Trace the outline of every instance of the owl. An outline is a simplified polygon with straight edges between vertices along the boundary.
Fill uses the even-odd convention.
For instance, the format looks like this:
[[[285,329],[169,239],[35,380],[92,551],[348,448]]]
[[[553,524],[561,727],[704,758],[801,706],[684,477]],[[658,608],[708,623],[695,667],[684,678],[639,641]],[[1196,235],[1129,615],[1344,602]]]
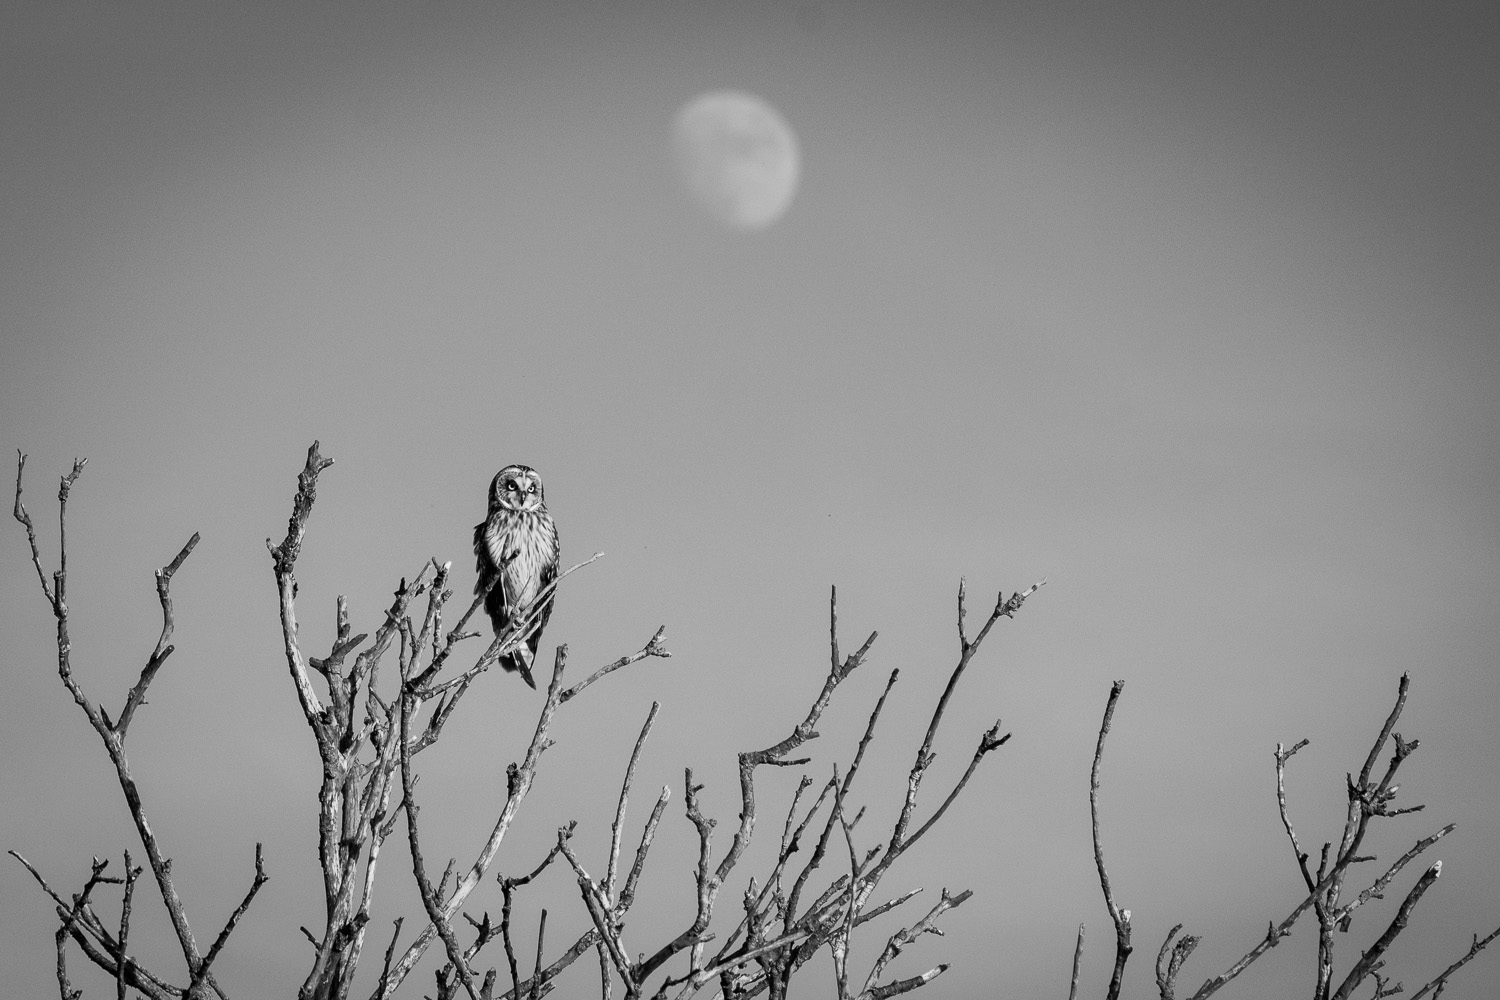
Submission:
[[[518,671],[529,687],[535,688],[532,666],[542,633],[552,611],[553,593],[542,596],[540,606],[534,608],[540,594],[558,575],[559,541],[556,526],[546,507],[541,480],[536,471],[526,465],[509,465],[496,474],[489,489],[487,518],[474,529],[474,548],[477,559],[476,594],[488,592],[484,604],[497,636],[535,609],[520,645],[498,660],[506,671]]]

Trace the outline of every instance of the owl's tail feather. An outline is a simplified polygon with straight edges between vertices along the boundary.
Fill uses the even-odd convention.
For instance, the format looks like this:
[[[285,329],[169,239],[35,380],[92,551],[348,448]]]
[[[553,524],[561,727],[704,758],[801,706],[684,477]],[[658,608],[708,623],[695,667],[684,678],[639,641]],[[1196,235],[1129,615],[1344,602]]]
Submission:
[[[499,662],[503,669],[509,672],[518,672],[526,684],[532,689],[536,690],[536,684],[531,669],[530,650],[523,645],[511,653],[501,657]]]

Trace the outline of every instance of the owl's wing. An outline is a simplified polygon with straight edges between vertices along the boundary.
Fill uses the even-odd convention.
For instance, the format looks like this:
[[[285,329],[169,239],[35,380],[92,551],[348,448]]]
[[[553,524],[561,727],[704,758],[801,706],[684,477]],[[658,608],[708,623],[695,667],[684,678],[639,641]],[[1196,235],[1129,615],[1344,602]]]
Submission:
[[[552,621],[552,598],[556,596],[556,591],[551,591],[537,610],[537,625],[526,638],[526,644],[531,650],[532,659],[537,655],[537,649],[541,644],[541,630],[547,627],[547,622]],[[537,573],[537,594],[552,586],[552,581],[558,579],[558,529],[552,524],[552,559],[541,566],[540,573]]]
[[[495,563],[489,550],[486,537],[488,522],[483,522],[475,527],[476,581],[474,594],[486,594],[484,606],[497,634],[509,624],[508,608],[511,602],[506,592],[506,582],[500,566]]]
[[[474,528],[474,551],[476,558],[476,580],[474,591],[476,595],[485,592],[495,568],[491,562],[485,541],[485,530],[488,522],[482,522]]]

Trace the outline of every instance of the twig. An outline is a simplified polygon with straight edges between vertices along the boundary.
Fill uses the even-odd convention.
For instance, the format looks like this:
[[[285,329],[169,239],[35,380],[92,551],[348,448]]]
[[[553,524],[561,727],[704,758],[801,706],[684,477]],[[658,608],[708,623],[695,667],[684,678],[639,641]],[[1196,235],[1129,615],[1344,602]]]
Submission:
[[[982,737],[965,772],[930,818],[912,835],[901,843],[898,851],[903,852],[908,849],[939,821],[948,808],[956,799],[984,757],[990,752],[1005,744],[1011,737],[1012,733],[999,734],[1001,723],[999,719]]]
[[[1291,757],[1311,742],[1305,738],[1300,740],[1288,750],[1279,742],[1275,751],[1278,807],[1281,819],[1289,838],[1306,887],[1311,891],[1317,880],[1312,874],[1307,865],[1309,855],[1301,849],[1298,839],[1290,819],[1287,804],[1285,786],[1285,764]]]
[[[542,981],[542,966],[547,918],[548,912],[544,907],[540,913],[535,962],[531,991],[532,1000],[536,1000],[539,995],[539,991]]]
[[[140,867],[134,866],[128,849],[124,854],[124,864],[125,872],[117,953],[116,958],[116,984],[117,1000],[126,1000],[127,986],[127,968],[129,963],[127,947],[135,881],[142,871]]]
[[[559,701],[563,704],[576,696],[583,690],[604,676],[620,668],[649,657],[670,658],[671,654],[663,644],[665,629],[664,624],[656,632],[646,645],[640,650],[622,657],[600,668],[583,680],[562,692]]]
[[[1115,900],[1103,856],[1098,807],[1099,778],[1104,746],[1116,704],[1123,688],[1123,680],[1116,680],[1112,686],[1101,725],[1091,771],[1090,792],[1091,826],[1095,860],[1106,905],[1116,928],[1116,954],[1113,972],[1107,996],[1108,1000],[1117,1000],[1122,986],[1124,966],[1133,949],[1131,943],[1130,911],[1119,907]]]
[[[1085,931],[1085,924],[1080,923],[1076,938],[1068,1000],[1076,1000],[1081,964]]]
[[[641,752],[660,707],[660,703],[654,700],[632,751],[622,784],[615,816],[611,828],[610,854],[603,888],[606,898],[613,901],[623,825],[630,789],[632,785]]]
[[[392,937],[384,953],[382,970],[376,995],[384,995],[389,978],[391,961],[393,956],[404,918],[396,917],[393,922]]]
[[[254,897],[268,879],[263,866],[262,844],[257,842],[255,850],[255,874],[251,885],[242,901],[232,914],[215,940],[208,953],[193,974],[186,992],[188,996],[192,996],[199,985],[209,973],[210,968],[222,950],[231,934],[247,910]]]
[[[24,467],[27,456],[18,450],[18,457],[13,515],[15,519],[25,527],[32,559],[44,597],[55,609],[56,597],[48,583],[46,574],[42,564],[33,522],[21,499],[22,495],[22,482]]]
[[[670,788],[664,785],[643,831],[630,872],[620,893],[617,909],[622,911],[628,909],[633,901],[636,888],[643,869],[646,858],[653,841],[659,822],[670,797]]]
[[[94,888],[101,882],[118,880],[106,878],[102,874],[108,862],[95,859],[90,877],[81,893],[74,897],[72,908],[59,914],[64,918],[55,934],[56,954],[56,972],[61,1000],[79,1000],[83,991],[73,989],[66,970],[66,943],[75,923],[88,906],[88,899]]]
[[[200,540],[200,534],[195,532],[173,560],[164,567],[156,571],[156,587],[163,614],[163,626],[156,646],[143,669],[136,685],[131,689],[114,728],[122,740],[137,707],[145,702],[146,690],[160,667],[176,648],[168,643],[175,628],[173,605],[170,594],[170,583],[173,576]]]
[[[1412,995],[1411,1000],[1418,1000],[1429,992],[1435,990],[1440,994],[1448,979],[1457,971],[1476,957],[1486,947],[1500,936],[1500,926],[1481,940],[1476,933],[1469,950],[1437,977],[1425,985]]]
[[[960,660],[951,673],[934,709],[921,745],[917,752],[909,775],[906,796],[889,840],[885,856],[873,875],[882,874],[904,850],[905,834],[915,808],[920,785],[927,770],[935,758],[932,748],[948,704],[962,675],[994,625],[1001,617],[1012,618],[1027,598],[1036,592],[1046,581],[1041,581],[1021,592],[1014,592],[1009,599],[1005,599],[1003,591],[998,595],[995,607],[979,632],[972,641],[962,640]]]

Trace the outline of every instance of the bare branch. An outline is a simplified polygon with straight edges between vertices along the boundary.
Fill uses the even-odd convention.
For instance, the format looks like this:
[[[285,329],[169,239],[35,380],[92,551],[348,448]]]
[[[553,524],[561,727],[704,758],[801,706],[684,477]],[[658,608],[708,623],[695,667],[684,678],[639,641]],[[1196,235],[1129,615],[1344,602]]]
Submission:
[[[1208,980],[1193,994],[1192,1000],[1204,1000],[1240,974],[1262,955],[1290,933],[1291,928],[1305,911],[1312,907],[1332,879],[1331,874],[1316,886],[1311,894],[1298,904],[1280,924],[1268,926],[1267,934],[1259,943],[1224,973]]]
[[[297,586],[294,575],[295,563],[306,533],[306,524],[316,497],[317,480],[322,471],[333,464],[333,459],[319,455],[319,443],[315,440],[309,449],[304,469],[298,474],[298,488],[293,500],[293,511],[289,520],[287,536],[283,542],[274,546],[269,538],[265,541],[272,558],[278,587],[284,651],[304,715],[322,745],[326,737],[322,703],[312,686],[298,641],[298,630],[294,607]]]
[[[413,873],[417,881],[420,895],[431,924],[444,943],[449,959],[471,1000],[478,1000],[471,972],[449,922],[451,915],[443,912],[441,902],[426,873],[424,860],[420,847],[417,820],[419,809],[414,799],[414,780],[411,769],[410,734],[409,729],[413,698],[404,692],[400,696],[400,747],[399,751],[404,807],[407,817],[408,836]]]
[[[1442,838],[1456,829],[1456,825],[1450,823],[1435,833],[1419,841],[1387,869],[1374,883],[1355,898],[1332,914],[1335,922],[1345,920],[1353,910],[1372,899],[1379,899],[1387,886],[1406,865]]]
[[[1076,938],[1068,1000],[1076,1000],[1078,986],[1080,974],[1085,932],[1085,924],[1080,923]]]
[[[1181,968],[1201,940],[1196,936],[1186,933],[1179,939],[1174,939],[1183,926],[1177,923],[1169,932],[1159,951],[1155,965],[1157,984],[1161,1000],[1175,1000],[1176,981]]]
[[[876,984],[888,965],[910,944],[925,934],[943,935],[936,923],[937,919],[945,912],[960,905],[972,896],[972,890],[966,890],[955,896],[950,896],[946,888],[941,891],[940,900],[921,920],[907,928],[897,931],[889,940],[871,969],[860,995],[861,998],[895,994],[881,994]],[[907,987],[913,989],[927,981]]]
[[[1098,807],[1099,778],[1104,746],[1116,704],[1123,688],[1123,680],[1116,680],[1112,686],[1099,732],[1090,778],[1090,801],[1092,836],[1096,865],[1106,905],[1116,928],[1116,955],[1113,973],[1107,996],[1109,1000],[1117,1000],[1120,994],[1125,964],[1132,950],[1131,940],[1130,911],[1119,907],[1115,900],[1103,856]]]
[[[547,916],[547,911],[544,907],[540,913],[539,926],[537,940],[536,956],[532,980],[531,993],[533,1000],[539,996],[539,988],[542,982],[542,966]]]
[[[89,883],[81,895],[81,902],[69,902],[52,889],[36,868],[17,852],[9,851],[23,865],[56,905],[59,918],[69,928],[67,933],[80,948],[88,959],[107,974],[118,979],[122,968],[120,959],[124,946],[114,940],[92,909],[88,897],[96,885],[104,883],[124,883],[131,889],[134,878],[131,873],[139,874],[140,869],[127,866],[126,879],[119,879],[103,875],[105,862],[95,860]],[[156,1000],[177,1000],[182,997],[182,990],[171,986],[147,972],[126,955],[122,967],[127,985]]]
[[[257,893],[268,879],[263,866],[262,844],[257,842],[255,852],[255,875],[247,894],[228,920],[198,968],[194,970],[192,978],[186,992],[190,997],[209,973],[210,968]]]
[[[1386,930],[1355,964],[1333,996],[1333,1000],[1347,1000],[1355,988],[1381,964],[1383,955],[1393,941],[1407,927],[1411,912],[1421,897],[1441,874],[1442,861],[1433,864],[1418,880],[1401,904],[1396,915]]]
[[[802,824],[805,829],[830,787],[836,790],[835,803],[840,803],[847,796],[866,749],[872,740],[876,725],[889,695],[899,675],[899,668],[892,668],[885,687],[872,710],[850,766],[841,783],[836,777],[825,789]],[[831,811],[813,852],[796,879],[788,898],[783,922],[785,931],[791,931],[797,920],[797,910],[801,895],[810,876],[817,869],[826,853],[827,845],[839,813],[838,805]],[[801,832],[800,827],[798,834],[784,850],[784,855],[789,857],[791,846],[796,844]],[[768,889],[777,881],[773,879],[768,882]],[[779,877],[781,869],[779,864],[775,874]]]
[[[508,789],[505,804],[479,854],[458,879],[451,895],[441,909],[444,920],[451,920],[480,881],[492,862],[534,780],[541,755],[552,742],[548,735],[553,719],[563,700],[562,679],[567,660],[567,645],[557,647],[553,671],[534,733],[522,763],[508,767]],[[392,968],[386,995],[395,990],[410,972],[438,932],[436,922],[430,922]],[[659,630],[638,654],[623,659],[633,662],[650,655],[662,655],[667,651],[659,645],[663,630]],[[583,685],[570,689],[576,693]]]
[[[940,965],[920,975],[903,980],[896,981],[876,988],[861,996],[860,1000],[886,1000],[886,998],[906,993],[926,985],[947,970],[949,966],[945,963]]]
[[[142,871],[141,867],[133,866],[129,851],[124,851],[125,874],[116,959],[116,984],[117,1000],[126,1000],[127,986],[127,969],[129,962],[127,947],[132,911],[134,884]]]
[[[661,703],[653,701],[631,755],[622,784],[614,820],[611,827],[611,839],[608,866],[602,889],[607,900],[613,900],[620,849],[622,829],[629,795],[642,749],[659,710]]]
[[[289,519],[287,536],[281,544],[273,547],[268,539],[267,544],[270,549],[278,574],[292,572],[306,533],[306,523],[316,498],[317,477],[334,462],[333,458],[323,458],[319,452],[319,442],[315,440],[309,448],[305,465],[298,477],[298,489],[294,497],[292,514]]]
[[[1449,978],[1457,971],[1476,957],[1486,947],[1500,936],[1500,926],[1482,939],[1476,934],[1469,950],[1442,973],[1413,994],[1411,1000],[1418,1000],[1429,992],[1436,989],[1435,997],[1440,994]]]
[[[69,611],[66,600],[66,508],[71,489],[81,474],[87,460],[75,460],[71,472],[62,478],[59,489],[59,569],[54,575],[51,605],[57,624],[58,669],[60,678],[100,738],[115,768],[118,780],[147,856],[148,861],[189,971],[196,972],[201,958],[180,898],[171,880],[170,861],[165,858],[147,820],[138,789],[131,775],[121,736],[113,727],[105,714],[88,699],[73,676],[71,668],[71,641],[69,635]],[[19,500],[20,468],[18,464],[17,517],[30,528],[30,520]],[[217,986],[210,975],[206,980],[217,992]],[[39,557],[33,544],[33,555],[40,567]],[[179,554],[176,565],[187,556]],[[105,956],[112,967],[113,961]]]
[[[949,702],[963,673],[996,622],[1003,617],[1012,618],[1027,598],[1037,591],[1046,581],[1040,581],[1023,592],[1015,592],[1006,600],[1002,591],[997,597],[996,606],[973,641],[964,643],[959,661],[952,672],[933,712],[922,743],[916,754],[909,776],[906,797],[888,843],[886,854],[878,870],[882,873],[900,854],[906,841],[905,834],[915,808],[921,781],[935,757],[932,747]]]
[[[980,742],[965,772],[932,816],[913,834],[899,845],[898,853],[906,851],[934,825],[939,821],[948,808],[957,798],[983,758],[990,752],[1005,744],[1012,737],[1010,733],[999,735],[1001,723],[998,719],[993,727],[981,736]]]
[[[146,690],[157,671],[174,650],[169,641],[175,628],[173,605],[170,594],[170,583],[173,576],[200,540],[200,534],[195,532],[173,560],[156,572],[156,586],[163,613],[163,626],[156,647],[143,668],[139,680],[129,693],[114,728],[123,740],[136,708],[145,703]]]
[[[700,861],[697,879],[698,906],[692,925],[637,966],[636,979],[642,982],[675,954],[701,941],[709,923],[717,893],[748,846],[757,818],[753,772],[759,765],[784,766],[806,763],[805,759],[787,760],[786,755],[818,735],[814,728],[837,686],[862,663],[876,637],[873,631],[860,649],[840,663],[837,659],[836,613],[836,590],[830,604],[832,664],[823,686],[804,718],[784,740],[763,750],[741,753],[739,759],[741,794],[740,824],[723,859],[710,876],[708,869],[708,835],[714,821],[705,819],[698,809],[690,769],[687,776],[688,816],[698,829],[700,837]]]
[[[44,596],[50,605],[56,606],[56,596],[48,583],[46,573],[42,565],[38,544],[32,520],[21,499],[24,466],[27,456],[18,450],[18,457],[13,514],[14,518],[25,527],[32,559]]]
[[[583,690],[604,676],[620,668],[649,657],[669,658],[671,654],[665,647],[663,643],[665,628],[664,624],[656,632],[646,645],[640,650],[622,657],[600,668],[583,680],[562,692],[559,703],[569,701]]]
[[[1287,805],[1285,787],[1285,764],[1291,757],[1310,743],[1309,739],[1304,738],[1288,749],[1278,742],[1275,753],[1276,765],[1278,807],[1283,826],[1287,833],[1306,886],[1311,891],[1317,881],[1308,867],[1309,854],[1301,849],[1298,839],[1290,819]]]
[[[662,815],[670,797],[670,788],[664,785],[643,831],[632,866],[618,899],[617,910],[621,911],[629,909],[633,901],[637,885]]]
[[[89,896],[97,885],[105,881],[119,881],[101,876],[108,862],[95,859],[92,873],[82,892],[74,898],[72,908],[59,914],[64,918],[55,935],[56,957],[56,972],[61,1000],[79,1000],[83,991],[73,989],[66,970],[66,943],[80,914],[87,908]]]

